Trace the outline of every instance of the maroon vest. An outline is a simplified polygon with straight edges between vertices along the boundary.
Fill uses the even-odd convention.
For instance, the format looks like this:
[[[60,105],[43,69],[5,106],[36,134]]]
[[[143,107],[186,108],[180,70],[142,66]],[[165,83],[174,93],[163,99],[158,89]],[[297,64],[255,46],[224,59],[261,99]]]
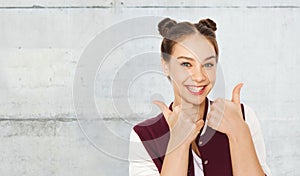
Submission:
[[[199,151],[201,152],[201,158],[203,165],[203,171],[205,176],[232,176],[232,169],[230,151],[228,138],[226,134],[217,131],[207,126],[205,133],[201,136],[202,129],[196,139]],[[157,116],[153,118],[144,121],[138,124],[133,128],[137,134],[140,138],[145,148],[151,157],[157,168],[159,172],[161,172],[162,166],[168,143],[169,139],[169,128],[167,123],[162,113]],[[194,176],[194,167],[193,162],[192,149],[190,148],[189,156],[188,171],[188,176]],[[206,99],[205,106],[205,110],[203,119],[206,120],[206,118],[208,107],[208,99]],[[244,108],[241,103],[241,107],[244,119],[245,119],[244,112]],[[172,111],[172,102],[169,108]]]

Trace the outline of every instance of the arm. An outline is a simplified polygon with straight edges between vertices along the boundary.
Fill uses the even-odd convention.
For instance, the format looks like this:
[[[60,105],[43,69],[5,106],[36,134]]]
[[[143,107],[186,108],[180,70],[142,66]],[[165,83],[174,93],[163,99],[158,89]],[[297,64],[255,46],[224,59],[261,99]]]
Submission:
[[[256,153],[260,164],[264,171],[264,172],[267,176],[271,176],[271,172],[267,164],[266,159],[266,153],[264,141],[262,133],[259,122],[255,113],[249,106],[245,105],[244,104],[245,114],[245,118],[246,122],[249,127],[253,142]]]
[[[148,153],[144,147],[139,137],[134,130],[132,130],[130,136],[129,155],[129,176],[158,176],[160,175],[156,167]]]
[[[189,145],[182,144],[178,147],[169,147],[175,145],[174,140],[170,140],[169,143],[163,164],[161,174],[160,174],[148,153],[144,147],[139,137],[133,129],[130,135],[129,158],[129,176],[158,176],[160,175],[165,176],[172,175],[170,176],[178,175],[187,176],[188,165],[189,149]]]
[[[194,140],[199,133],[204,124],[204,120],[200,119],[198,108],[197,110],[193,109],[193,105],[186,103],[182,101],[180,105],[174,107],[173,111],[170,111],[168,107],[164,103],[159,101],[153,102],[162,110],[165,118],[169,126],[170,132],[170,138],[168,144],[167,149],[162,167],[161,174],[163,176],[186,176],[188,171],[189,151],[190,145]]]
[[[238,176],[243,175],[243,176],[252,175],[261,176],[265,175],[264,171],[259,161],[256,151],[255,146],[253,139],[255,139],[256,145],[261,147],[256,147],[257,148],[264,148],[264,144],[257,142],[262,140],[259,134],[257,138],[252,138],[251,131],[247,123],[243,120],[240,105],[240,90],[243,84],[239,84],[234,88],[231,101],[222,99],[221,98],[216,100],[211,107],[211,110],[208,115],[208,125],[217,130],[227,135],[229,140],[231,158],[233,173],[234,176]],[[252,134],[254,132],[260,134],[256,132],[258,127],[252,129]],[[264,156],[264,150],[263,153]]]
[[[252,176],[254,175],[259,176],[263,176],[265,175],[263,170],[259,162],[254,146],[250,132],[250,131],[246,123],[245,123],[240,127],[241,131],[238,133],[233,134],[229,134],[227,135],[229,139],[231,158],[232,162],[233,174],[235,176],[241,176],[239,175],[248,176]]]
[[[169,147],[167,149],[167,153],[164,160],[161,173],[161,176],[172,176],[176,175],[181,176],[185,176],[187,175],[188,165],[189,149],[189,145],[184,144],[173,150]]]
[[[195,109],[193,105],[190,104],[180,103],[185,105],[178,105],[174,107],[172,112],[164,103],[159,101],[153,102],[161,109],[169,127],[170,136],[161,171],[161,175],[166,176],[186,176],[188,171],[189,151],[190,145],[195,139],[199,133],[205,122],[200,118],[199,112],[199,108]],[[156,167],[153,162],[143,145],[138,135],[132,130],[130,141],[130,146],[129,157],[130,165],[129,170],[130,176],[158,175]]]

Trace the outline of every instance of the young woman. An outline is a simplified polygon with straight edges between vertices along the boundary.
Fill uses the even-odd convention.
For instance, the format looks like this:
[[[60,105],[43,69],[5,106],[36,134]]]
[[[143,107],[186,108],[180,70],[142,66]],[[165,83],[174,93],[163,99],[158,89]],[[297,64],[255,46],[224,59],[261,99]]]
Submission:
[[[240,103],[240,91],[243,84],[239,84],[233,89],[231,101],[219,98],[212,102],[208,100],[207,96],[215,84],[216,76],[216,69],[219,55],[215,32],[217,28],[215,22],[210,19],[204,19],[195,24],[188,22],[182,22],[178,23],[170,18],[165,18],[158,25],[159,31],[163,38],[161,45],[162,67],[164,72],[171,82],[173,87],[174,95],[174,101],[168,107],[165,103],[158,101],[153,102],[161,109],[162,113],[155,117],[140,123],[133,127],[130,138],[129,162],[130,162],[129,172],[131,176],[152,176],[156,175],[169,176],[256,176],[271,175],[270,171],[266,163],[264,142],[258,121],[255,114],[251,108]]]

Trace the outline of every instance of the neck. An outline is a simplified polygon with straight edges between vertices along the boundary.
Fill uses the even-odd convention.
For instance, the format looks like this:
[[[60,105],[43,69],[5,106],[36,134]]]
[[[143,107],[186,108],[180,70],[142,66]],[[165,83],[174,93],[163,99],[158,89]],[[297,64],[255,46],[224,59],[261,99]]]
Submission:
[[[203,102],[200,103],[202,104],[192,104],[188,102],[187,103],[184,99],[180,98],[176,98],[175,96],[175,99],[172,105],[172,109],[177,106],[180,105],[184,106],[186,104],[190,104],[192,105],[192,109],[194,109],[198,111],[199,113],[199,119],[203,119],[205,109],[206,99],[206,97]]]

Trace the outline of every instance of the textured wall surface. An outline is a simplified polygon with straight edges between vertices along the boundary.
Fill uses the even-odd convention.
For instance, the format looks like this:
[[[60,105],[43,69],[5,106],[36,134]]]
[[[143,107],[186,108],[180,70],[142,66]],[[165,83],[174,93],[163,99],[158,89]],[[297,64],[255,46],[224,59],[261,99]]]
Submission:
[[[42,175],[73,176],[86,175],[93,176],[128,175],[127,151],[130,128],[135,123],[159,112],[150,103],[152,99],[164,99],[168,104],[172,99],[171,86],[160,72],[159,47],[161,39],[156,30],[156,23],[166,15],[178,20],[186,20],[196,22],[201,18],[211,17],[218,25],[217,36],[220,47],[220,84],[226,87],[214,96],[221,95],[230,98],[232,88],[239,82],[244,82],[241,100],[255,110],[261,124],[267,149],[267,161],[274,176],[298,176],[300,164],[300,108],[299,58],[300,54],[298,43],[300,39],[300,2],[293,0],[255,0],[250,2],[233,0],[227,1],[180,1],[151,1],[139,0],[127,1],[115,0],[91,1],[71,0],[66,1],[52,0],[26,1],[18,0],[0,1],[0,152],[0,176],[34,176]]]

